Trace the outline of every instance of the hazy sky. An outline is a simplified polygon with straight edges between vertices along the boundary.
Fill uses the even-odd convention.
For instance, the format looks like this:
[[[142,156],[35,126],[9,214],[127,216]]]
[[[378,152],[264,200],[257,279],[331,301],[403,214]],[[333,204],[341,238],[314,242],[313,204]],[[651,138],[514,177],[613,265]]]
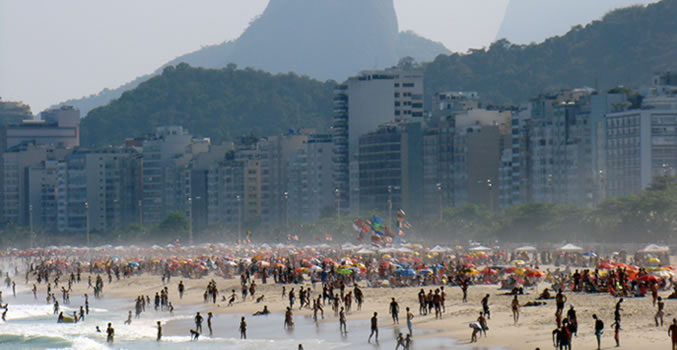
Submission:
[[[206,0],[190,1],[168,0],[126,0],[104,1],[78,0],[0,0],[0,97],[5,100],[20,100],[30,104],[34,113],[58,102],[99,92],[102,88],[113,88],[123,84],[142,74],[149,73],[173,58],[198,49],[203,46],[237,38],[255,16],[261,13],[269,0]],[[468,47],[481,47],[493,41],[500,25],[508,0],[395,0],[401,30],[410,29],[428,38],[443,42],[449,49],[465,51]]]

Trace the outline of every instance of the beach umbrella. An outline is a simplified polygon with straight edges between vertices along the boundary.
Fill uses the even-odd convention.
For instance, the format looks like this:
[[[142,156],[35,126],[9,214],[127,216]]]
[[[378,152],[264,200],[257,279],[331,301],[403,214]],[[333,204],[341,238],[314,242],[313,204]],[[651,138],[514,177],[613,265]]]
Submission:
[[[535,278],[542,278],[546,276],[547,275],[543,272],[538,270],[531,270],[526,273],[526,277]]]
[[[479,272],[481,273],[480,274],[488,276],[494,275],[498,273],[498,272],[488,267]]]
[[[129,262],[128,265],[130,267],[138,267],[139,265],[139,263],[135,261],[131,261],[133,262]]]
[[[503,270],[504,273],[508,273],[509,274],[514,272],[517,268],[518,267],[512,266],[510,267],[508,267],[504,269]]]
[[[595,257],[597,256],[596,253],[595,253],[591,251],[588,252],[587,252],[581,255],[584,257],[589,258]]]
[[[658,264],[662,261],[661,260],[655,257],[652,257],[646,260],[648,261],[646,262],[651,263]]]
[[[657,282],[661,280],[659,277],[653,275],[645,274],[647,275],[643,275],[638,278],[639,281],[650,282]]]
[[[358,255],[373,255],[377,253],[373,251],[365,248],[363,248],[354,253]]]
[[[412,269],[403,269],[399,271],[400,275],[405,276],[416,276],[416,271]]]
[[[431,275],[433,274],[432,270],[428,269],[423,269],[419,271],[419,273],[427,275]]]
[[[320,266],[314,265],[310,267],[310,271],[317,272],[323,271],[322,270],[322,268]]]
[[[338,272],[336,273],[344,275],[353,273],[353,270],[348,268],[342,268],[336,271]]]
[[[667,270],[674,271],[675,269],[676,268],[670,265],[666,265],[662,267],[665,268]]]
[[[597,269],[604,270],[610,270],[615,268],[616,267],[608,263],[603,263],[599,265],[598,264]]]
[[[516,265],[518,266],[522,265],[526,265],[526,262],[522,260],[518,260],[520,259],[516,260],[515,260],[511,262],[512,265]]]

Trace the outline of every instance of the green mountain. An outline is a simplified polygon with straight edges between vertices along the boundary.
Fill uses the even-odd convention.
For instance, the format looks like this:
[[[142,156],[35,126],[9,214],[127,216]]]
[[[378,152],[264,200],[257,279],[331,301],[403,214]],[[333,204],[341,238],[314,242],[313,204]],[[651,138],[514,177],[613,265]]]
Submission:
[[[340,81],[365,69],[377,69],[392,66],[402,57],[411,56],[419,62],[430,61],[440,54],[451,52],[440,43],[429,40],[410,32],[400,32],[393,0],[271,0],[262,14],[254,20],[238,39],[202,48],[196,51],[176,58],[152,73],[140,77],[115,89],[106,89],[95,95],[66,101],[62,105],[71,105],[79,109],[84,117],[93,108],[106,104],[151,77],[161,73],[164,67],[184,62],[195,67],[222,68],[233,62],[241,67],[251,67],[274,73],[294,72],[321,80],[333,79]]]
[[[480,92],[483,100],[498,104],[510,103],[515,104],[522,103],[544,91],[566,88],[586,86],[607,89],[620,84],[635,87],[648,83],[653,73],[658,71],[677,70],[677,14],[677,0],[664,0],[644,7],[639,6],[616,10],[585,26],[574,26],[567,34],[550,38],[539,44],[523,45],[514,45],[505,40],[499,40],[486,49],[473,51],[467,54],[440,55],[432,62],[426,65],[425,86],[427,94],[437,91],[454,90],[471,90]]]
[[[502,39],[485,50],[475,50],[467,54],[440,55],[433,62],[424,64],[426,96],[438,91],[468,90],[478,91],[486,102],[497,104],[520,104],[544,91],[585,86],[607,89],[622,84],[629,87],[638,87],[649,82],[655,71],[677,70],[677,4],[677,0],[664,0],[646,7],[633,7],[615,11],[584,27],[575,27],[565,35],[548,39],[542,43],[530,45],[514,45]],[[335,84],[331,81],[324,83],[294,74],[274,75],[251,69],[237,70],[232,67],[216,70],[191,67],[180,63],[176,68],[167,67],[162,74],[139,85],[108,105],[92,110],[82,122],[82,136],[84,145],[118,143],[125,138],[150,132],[158,125],[183,125],[196,135],[211,137],[217,141],[228,140],[253,132],[259,135],[281,134],[290,128],[326,128],[332,117],[332,90]]]
[[[163,125],[180,125],[185,127],[194,135],[212,138],[216,142],[235,139],[245,134],[272,135],[285,133],[290,128],[327,128],[332,116],[332,101],[334,82],[321,82],[292,73],[275,75],[251,69],[238,70],[233,64],[220,70],[191,67],[184,63],[165,68],[161,75],[152,78],[105,106],[93,109],[81,123],[82,144],[86,146],[118,144],[125,139],[153,132],[155,127]]]

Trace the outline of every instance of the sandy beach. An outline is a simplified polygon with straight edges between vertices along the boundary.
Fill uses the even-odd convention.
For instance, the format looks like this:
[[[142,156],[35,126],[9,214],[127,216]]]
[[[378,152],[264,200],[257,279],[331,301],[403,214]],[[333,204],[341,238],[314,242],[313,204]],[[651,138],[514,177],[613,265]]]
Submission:
[[[535,307],[522,307],[519,322],[514,325],[510,308],[512,296],[503,295],[494,285],[486,286],[470,286],[467,303],[461,303],[462,295],[460,287],[447,287],[446,311],[439,321],[433,315],[421,316],[418,312],[417,294],[420,288],[363,288],[366,299],[361,311],[353,311],[347,315],[348,320],[367,320],[373,312],[379,312],[379,325],[382,336],[390,337],[392,324],[388,309],[391,298],[395,297],[400,306],[400,326],[406,333],[405,308],[410,307],[415,316],[413,325],[415,340],[418,330],[431,330],[438,331],[421,337],[451,337],[457,339],[459,344],[478,349],[503,348],[518,350],[548,349],[553,346],[552,332],[555,327],[555,300],[547,301],[547,305]],[[186,279],[172,278],[168,285],[170,299],[178,312],[189,309],[203,313],[249,315],[263,308],[264,303],[274,313],[282,313],[289,301],[281,295],[283,285],[271,283],[264,285],[257,280],[257,296],[265,295],[264,301],[258,304],[249,297],[245,302],[241,302],[239,279],[226,279],[211,276],[200,279]],[[665,326],[656,328],[653,319],[655,311],[650,297],[638,298],[627,298],[623,304],[621,340],[621,349],[644,349],[669,348],[671,344],[666,330],[677,311],[676,301],[666,299]],[[566,293],[568,300],[566,308],[572,303],[577,311],[579,327],[578,336],[573,338],[573,347],[595,349],[592,314],[596,312],[606,324],[602,342],[602,349],[616,348],[611,327],[616,299],[607,294]],[[144,274],[106,284],[104,291],[105,298],[117,298],[129,300],[130,310],[137,295],[148,295],[152,298],[163,286],[159,276]],[[488,322],[489,329],[487,337],[480,337],[477,343],[469,344],[471,330],[467,325],[476,319],[481,308],[480,299],[486,294],[490,294],[491,318]],[[203,293],[208,283],[213,277],[221,293],[216,304],[203,302]],[[238,300],[231,308],[220,297],[224,295],[229,296],[233,288],[238,295]],[[339,323],[329,305],[325,305],[325,322]],[[188,329],[177,329],[169,323],[164,330],[168,334],[186,334]],[[298,301],[294,311],[295,317],[312,316],[312,309],[298,310]],[[537,292],[532,290],[531,294],[519,296],[520,304],[535,300]],[[183,297],[179,300],[177,286],[181,279],[187,288]],[[84,293],[88,285],[84,283],[76,284],[73,294]],[[321,292],[321,284],[317,284],[313,292],[315,297]],[[284,285],[288,291],[293,288],[298,291],[299,285]],[[351,339],[351,341],[366,343],[367,339]],[[219,326],[230,327],[235,332],[237,324]],[[539,292],[548,285],[541,283],[538,288]],[[667,298],[668,292],[664,291],[659,294]],[[426,292],[436,286],[425,286]],[[312,283],[305,283],[304,287],[312,287]],[[279,332],[283,333],[283,327],[280,323]]]

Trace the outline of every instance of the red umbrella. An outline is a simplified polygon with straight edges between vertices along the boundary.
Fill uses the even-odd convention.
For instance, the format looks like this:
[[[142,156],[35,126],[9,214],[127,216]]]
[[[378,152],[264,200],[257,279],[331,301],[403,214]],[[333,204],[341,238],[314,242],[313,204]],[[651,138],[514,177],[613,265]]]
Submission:
[[[480,274],[488,276],[497,274],[497,271],[493,270],[488,267],[480,271]]]
[[[518,267],[512,266],[508,267],[502,271],[509,274],[514,272],[517,268]]]
[[[599,265],[598,264],[597,269],[605,270],[608,270],[615,269],[615,266],[612,265],[608,263],[603,263]]]
[[[538,270],[532,270],[528,272],[527,272],[526,276],[532,278],[541,278],[546,276],[545,273],[542,272]]]
[[[657,282],[661,280],[659,277],[652,275],[646,274],[641,276],[637,279],[640,281],[649,282]]]

